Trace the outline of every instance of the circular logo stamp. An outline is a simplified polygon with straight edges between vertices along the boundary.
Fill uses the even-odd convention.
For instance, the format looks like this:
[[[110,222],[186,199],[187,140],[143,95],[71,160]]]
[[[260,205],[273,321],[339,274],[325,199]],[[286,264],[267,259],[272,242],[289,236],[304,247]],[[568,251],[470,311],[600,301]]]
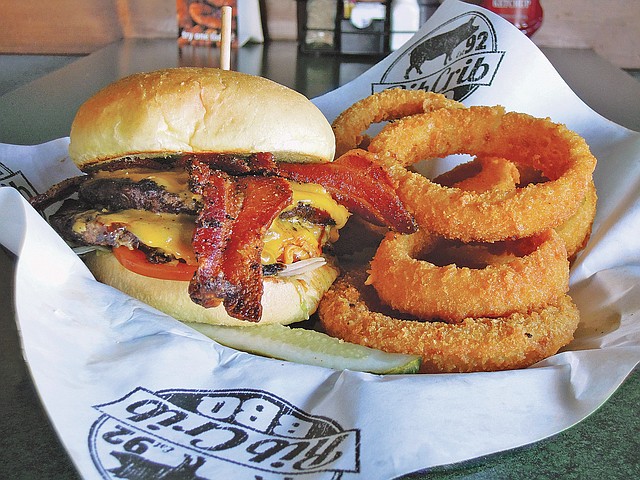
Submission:
[[[89,448],[95,465],[104,479],[188,479],[197,480],[225,478],[260,480],[277,480],[317,478],[320,472],[328,478],[340,479],[344,473],[359,473],[360,430],[346,430],[329,418],[310,415],[273,394],[258,390],[166,390],[154,392],[139,387],[119,400],[93,407],[102,414],[92,427],[89,436]]]
[[[391,88],[400,88],[430,91],[443,94],[456,101],[461,101],[481,86],[490,86],[505,52],[498,51],[496,33],[494,27],[486,16],[478,12],[468,12],[447,21],[414,42],[405,46],[404,50],[385,72],[378,83],[372,84],[372,93]]]

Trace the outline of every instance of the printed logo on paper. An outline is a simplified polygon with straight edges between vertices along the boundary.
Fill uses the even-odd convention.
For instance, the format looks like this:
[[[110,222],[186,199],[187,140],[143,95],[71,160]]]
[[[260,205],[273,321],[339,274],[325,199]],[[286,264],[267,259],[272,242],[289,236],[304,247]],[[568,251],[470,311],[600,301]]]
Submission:
[[[372,84],[372,94],[390,88],[399,88],[430,91],[443,94],[456,101],[461,101],[481,86],[490,86],[505,53],[498,50],[496,32],[488,18],[479,12],[467,12],[444,23],[413,43],[404,47],[405,49],[383,75],[379,83]]]
[[[94,463],[104,479],[182,479],[197,480],[227,478],[254,480],[303,480],[307,478],[321,478],[341,479],[345,473],[359,473],[359,429],[346,430],[331,419],[311,415],[273,394],[258,390],[166,390],[155,392],[139,387],[120,399],[93,407],[103,414],[92,426],[89,437],[89,447]]]
[[[15,172],[1,162],[0,165],[0,186],[8,186],[17,189],[27,200],[37,194],[36,190],[24,174],[20,171]]]

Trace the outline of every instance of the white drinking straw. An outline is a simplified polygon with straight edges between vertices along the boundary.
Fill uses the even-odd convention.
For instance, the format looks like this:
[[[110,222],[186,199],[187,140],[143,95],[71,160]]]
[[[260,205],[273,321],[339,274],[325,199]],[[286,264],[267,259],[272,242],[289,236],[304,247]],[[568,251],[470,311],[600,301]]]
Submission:
[[[232,25],[232,6],[222,6],[222,14],[221,21],[222,19],[220,48],[220,68],[224,70],[230,70],[231,35]]]

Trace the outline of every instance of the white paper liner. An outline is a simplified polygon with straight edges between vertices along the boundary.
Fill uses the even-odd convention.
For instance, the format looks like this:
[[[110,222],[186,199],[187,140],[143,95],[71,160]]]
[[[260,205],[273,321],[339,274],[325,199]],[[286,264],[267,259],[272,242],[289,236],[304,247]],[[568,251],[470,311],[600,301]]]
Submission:
[[[581,102],[529,40],[500,18],[466,3],[448,0],[408,44],[355,81],[315,100],[330,120],[354,101],[369,94],[392,63],[448,22],[473,13],[485,17],[494,30],[502,56],[491,84],[478,87],[464,102],[468,104],[497,104],[564,123],[585,137],[599,160],[594,178],[600,199],[591,242],[573,267],[570,292],[582,314],[575,341],[558,354],[526,370],[469,374],[382,376],[305,366],[257,357],[221,346],[169,317],[94,280],[82,263],[14,188],[0,188],[0,243],[18,256],[15,289],[17,318],[26,359],[48,415],[83,478],[116,478],[125,468],[154,477],[163,467],[189,478],[338,478],[384,479],[426,468],[467,460],[532,443],[560,432],[585,418],[603,404],[640,361],[640,236],[640,135],[606,121]],[[41,192],[51,184],[78,172],[66,156],[67,138],[32,147],[0,145],[1,184],[16,186],[24,193]]]

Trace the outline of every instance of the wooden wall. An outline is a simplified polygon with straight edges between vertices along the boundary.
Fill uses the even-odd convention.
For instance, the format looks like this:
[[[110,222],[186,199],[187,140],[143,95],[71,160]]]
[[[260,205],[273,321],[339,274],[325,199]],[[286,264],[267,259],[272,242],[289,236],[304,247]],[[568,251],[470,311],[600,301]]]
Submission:
[[[532,38],[540,46],[559,47],[591,48],[615,65],[624,68],[640,68],[640,0],[541,0],[545,15],[542,27]]]
[[[0,0],[0,53],[78,54],[91,52],[111,42],[124,37],[171,37],[177,35],[174,0]],[[617,66],[624,68],[640,68],[640,0],[540,0],[546,13],[543,26],[532,39],[541,46],[591,48]],[[296,39],[296,0],[266,0],[269,33],[273,39]]]

